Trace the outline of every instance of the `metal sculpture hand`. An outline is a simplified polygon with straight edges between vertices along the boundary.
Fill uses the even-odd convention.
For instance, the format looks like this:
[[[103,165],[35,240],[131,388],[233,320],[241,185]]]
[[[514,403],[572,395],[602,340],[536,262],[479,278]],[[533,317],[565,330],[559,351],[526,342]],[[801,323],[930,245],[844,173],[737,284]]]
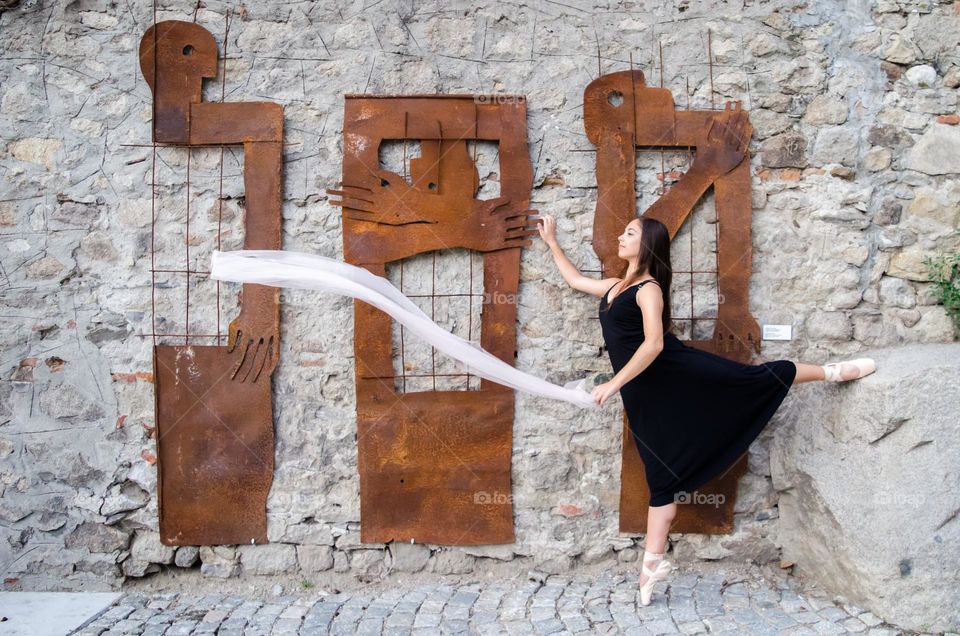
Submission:
[[[697,147],[694,165],[714,179],[724,175],[741,163],[748,154],[748,146],[753,130],[749,122],[747,114],[741,107],[741,101],[726,101],[724,111],[710,118],[705,125],[704,144]]]
[[[465,247],[483,252],[531,245],[532,241],[524,239],[540,232],[536,229],[526,229],[530,222],[529,217],[540,213],[536,210],[528,210],[519,213],[509,206],[510,201],[507,196],[486,200],[475,200],[472,212],[464,227]]]
[[[269,378],[278,363],[279,357],[280,336],[277,316],[271,317],[271,312],[261,310],[257,311],[257,301],[252,298],[245,298],[242,304],[239,316],[228,324],[228,353],[234,354],[237,362],[231,374],[231,380],[246,381],[253,371],[252,381],[256,382],[265,371],[265,377]],[[249,285],[244,285],[244,294],[250,296]],[[277,292],[269,290],[263,294]]]
[[[346,218],[389,225],[401,225],[420,222],[430,222],[422,215],[422,210],[431,209],[426,203],[425,197],[433,197],[435,200],[437,195],[425,194],[407,183],[403,177],[395,173],[383,170],[378,170],[373,172],[379,181],[379,186],[370,187],[349,185],[345,184],[341,190],[327,189],[327,194],[341,197],[341,200],[330,200],[330,204],[343,207]]]

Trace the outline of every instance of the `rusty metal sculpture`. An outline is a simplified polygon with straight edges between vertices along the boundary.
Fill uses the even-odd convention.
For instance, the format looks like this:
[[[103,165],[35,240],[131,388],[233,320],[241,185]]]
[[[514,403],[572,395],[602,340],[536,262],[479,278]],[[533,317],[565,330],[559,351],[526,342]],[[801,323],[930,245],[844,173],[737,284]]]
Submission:
[[[279,349],[279,288],[245,283],[240,313],[229,325],[228,346],[154,345],[154,363],[160,538],[166,545],[250,544],[267,542],[266,503],[274,472],[274,440],[271,387]],[[283,108],[275,103],[203,103],[200,96],[203,79],[216,77],[218,57],[216,40],[206,29],[190,22],[166,21],[154,24],[141,39],[139,53],[141,70],[153,94],[153,143],[193,146],[242,144],[244,149],[245,225],[244,249],[281,249],[281,221]]]
[[[515,297],[519,281],[520,249],[536,231],[527,229],[532,173],[526,142],[526,106],[524,98],[498,95],[496,101],[471,95],[387,96],[346,95],[344,110],[344,151],[341,189],[327,191],[341,198],[330,202],[343,208],[344,259],[383,277],[388,263],[422,253],[461,247],[484,253],[484,302],[481,317],[481,346],[505,362],[514,363],[516,304],[493,300]],[[395,391],[389,314],[354,300],[354,337],[362,542],[413,541],[452,545],[511,543],[514,539],[511,493],[511,467],[514,396],[513,389],[482,379],[480,390],[404,392]],[[500,197],[489,200],[477,200],[479,173],[467,150],[467,140],[498,142],[500,166]],[[421,156],[410,161],[410,183],[400,174],[380,169],[379,150],[384,140],[420,140]]]
[[[751,190],[749,154],[741,160],[728,156],[732,149],[725,136],[733,135],[748,140],[752,131],[745,111],[737,104],[728,103],[724,111],[675,111],[672,93],[666,89],[646,86],[643,73],[637,69],[603,75],[589,84],[584,93],[584,123],[588,139],[595,144],[598,197],[594,226],[594,249],[600,259],[604,277],[621,275],[622,262],[617,257],[617,237],[629,220],[636,218],[636,153],[638,148],[695,148],[697,156],[691,168],[676,185],[643,213],[664,223],[672,239],[708,187],[713,184],[719,231],[717,250],[717,286],[724,301],[719,306],[712,340],[688,340],[685,344],[748,363],[752,352],[759,352],[760,328],[748,309],[748,294],[751,269]],[[673,532],[728,533],[732,527],[732,512],[739,478],[746,469],[746,454],[728,472],[699,489],[706,493],[724,493],[723,506],[680,506]],[[625,414],[620,513],[620,532],[644,532],[648,497],[642,461],[631,439]]]

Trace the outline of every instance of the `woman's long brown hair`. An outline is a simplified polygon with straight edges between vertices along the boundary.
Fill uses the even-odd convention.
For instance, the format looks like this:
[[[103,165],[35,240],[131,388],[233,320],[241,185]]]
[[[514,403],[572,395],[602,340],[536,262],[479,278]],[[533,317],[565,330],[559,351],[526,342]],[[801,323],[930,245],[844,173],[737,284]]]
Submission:
[[[641,238],[637,271],[629,278],[619,283],[620,293],[634,283],[640,280],[639,272],[648,271],[649,275],[659,283],[663,296],[663,305],[662,322],[664,334],[672,330],[671,301],[670,291],[672,280],[672,270],[670,256],[670,239],[668,230],[664,224],[654,218],[639,217],[641,228]],[[618,276],[624,278],[629,267],[629,261],[623,267]],[[604,311],[608,311],[612,304],[608,302]]]

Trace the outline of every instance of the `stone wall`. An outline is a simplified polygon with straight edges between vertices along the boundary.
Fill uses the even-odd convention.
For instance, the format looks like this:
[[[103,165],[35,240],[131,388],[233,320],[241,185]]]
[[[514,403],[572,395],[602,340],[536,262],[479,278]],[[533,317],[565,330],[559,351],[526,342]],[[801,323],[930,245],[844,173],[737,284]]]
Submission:
[[[503,3],[354,3],[218,2],[132,2],[24,0],[0,13],[0,250],[4,370],[0,387],[0,563],[8,585],[32,589],[107,588],[161,569],[196,568],[211,578],[299,572],[310,581],[329,571],[372,580],[394,571],[470,572],[499,562],[554,572],[586,563],[634,563],[640,541],[617,533],[621,438],[619,406],[598,415],[518,393],[513,470],[517,542],[508,546],[360,545],[353,383],[352,300],[319,293],[284,291],[282,361],[275,374],[276,474],[268,504],[270,545],[171,549],[158,542],[150,333],[179,333],[185,281],[177,275],[150,275],[152,246],[158,268],[182,264],[183,229],[190,200],[192,267],[203,270],[223,211],[222,250],[239,248],[243,200],[240,153],[150,148],[151,95],[139,71],[136,47],[153,20],[196,20],[218,37],[227,73],[205,85],[206,100],[280,101],[286,112],[284,248],[342,257],[340,215],[324,194],[340,180],[342,93],[522,93],[528,97],[530,157],[535,167],[533,206],[558,217],[559,241],[577,265],[594,276],[599,265],[590,245],[596,193],[593,153],[582,126],[582,91],[599,74],[635,67],[673,91],[678,108],[722,108],[726,99],[742,100],[753,121],[753,271],[750,308],[759,323],[792,324],[794,340],[764,343],[763,359],[786,358],[821,363],[869,348],[953,340],[952,324],[935,300],[921,257],[958,249],[960,142],[958,114],[960,14],[954,1],[763,2]],[[597,300],[567,288],[539,240],[522,255],[517,366],[558,383],[609,366],[595,316]],[[769,442],[783,415],[796,412],[798,386],[750,452],[750,473],[742,479],[734,532],[726,537],[674,536],[678,558],[776,560],[778,499],[770,479]],[[687,153],[639,153],[639,209],[658,197],[662,173],[682,172],[690,163]],[[225,287],[220,325],[210,284],[195,276],[190,332],[224,331],[237,288]],[[679,236],[712,226],[710,194]],[[151,214],[157,213],[156,243],[151,240]]]

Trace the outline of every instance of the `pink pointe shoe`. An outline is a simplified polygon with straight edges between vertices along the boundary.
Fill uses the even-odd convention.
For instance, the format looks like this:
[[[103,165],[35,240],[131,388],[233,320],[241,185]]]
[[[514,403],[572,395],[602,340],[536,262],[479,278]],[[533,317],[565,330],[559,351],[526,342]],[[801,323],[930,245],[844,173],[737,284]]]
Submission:
[[[824,369],[825,375],[824,380],[830,382],[842,382],[861,378],[874,372],[876,368],[875,360],[868,358],[859,358],[853,360],[826,364],[820,367]]]
[[[643,556],[642,567],[643,573],[647,575],[648,579],[643,585],[639,587],[640,595],[640,601],[643,606],[649,605],[651,601],[651,597],[655,584],[666,577],[672,569],[670,562],[663,560],[663,553],[654,553],[645,551]],[[658,564],[652,571],[648,566],[649,562],[651,565]]]

